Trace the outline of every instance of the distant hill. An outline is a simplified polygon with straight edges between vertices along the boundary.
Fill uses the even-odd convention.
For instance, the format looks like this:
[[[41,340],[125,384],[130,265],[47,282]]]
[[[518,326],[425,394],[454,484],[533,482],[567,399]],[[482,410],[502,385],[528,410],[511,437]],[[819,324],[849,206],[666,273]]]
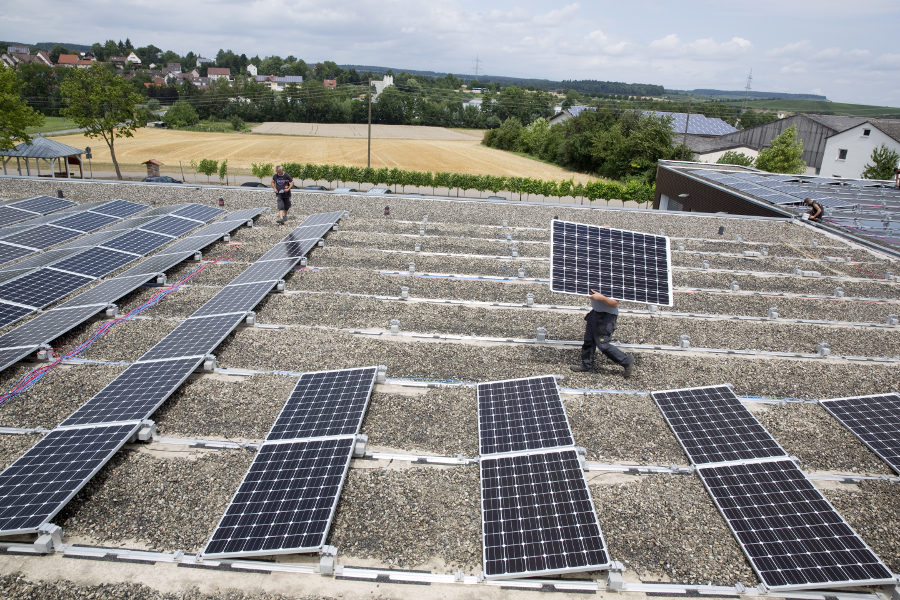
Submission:
[[[19,42],[7,41],[0,41],[0,51],[5,52],[7,47],[11,45],[20,45],[45,50],[49,52],[52,48],[58,44],[68,49],[73,52],[86,52],[91,50],[91,46],[87,45],[71,43],[55,42],[42,42],[27,44]]]
[[[822,95],[808,94],[796,94],[781,92],[754,91],[738,90],[696,89],[692,90],[665,90],[669,93],[725,99],[739,100],[744,98],[757,99],[775,99],[828,101],[827,97]]]

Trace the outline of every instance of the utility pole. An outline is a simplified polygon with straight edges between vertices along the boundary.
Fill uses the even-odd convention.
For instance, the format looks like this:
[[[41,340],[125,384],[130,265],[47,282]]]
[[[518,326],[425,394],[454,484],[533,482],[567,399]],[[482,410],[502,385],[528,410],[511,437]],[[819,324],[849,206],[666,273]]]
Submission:
[[[371,135],[372,113],[371,90],[372,82],[370,78],[368,85],[367,91],[368,111],[368,137],[367,160],[367,168],[371,168]]]
[[[685,157],[686,143],[686,135],[687,135],[692,106],[692,99],[689,104],[683,137],[682,150],[681,155],[681,159],[683,162]]]
[[[475,63],[475,78],[477,81],[479,74],[479,70],[480,62],[481,62],[478,54],[476,54]]]

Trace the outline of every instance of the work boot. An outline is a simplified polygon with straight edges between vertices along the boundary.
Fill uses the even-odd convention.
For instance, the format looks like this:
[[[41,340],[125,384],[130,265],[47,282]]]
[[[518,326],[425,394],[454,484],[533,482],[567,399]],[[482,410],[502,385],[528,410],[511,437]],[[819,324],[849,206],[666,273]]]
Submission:
[[[278,218],[276,221],[277,224],[283,224],[285,223],[285,219],[283,218]]]
[[[582,364],[579,365],[570,367],[571,371],[576,372],[585,372],[592,371],[593,367],[591,366],[586,366]]]
[[[624,367],[623,377],[627,379],[631,377],[633,372],[633,363],[630,363]]]

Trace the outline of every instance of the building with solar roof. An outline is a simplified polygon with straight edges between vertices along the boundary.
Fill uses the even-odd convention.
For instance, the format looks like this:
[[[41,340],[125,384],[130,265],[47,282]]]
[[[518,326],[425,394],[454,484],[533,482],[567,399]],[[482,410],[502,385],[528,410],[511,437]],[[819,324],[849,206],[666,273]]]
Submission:
[[[550,598],[615,597],[894,600],[900,592],[900,379],[900,287],[894,221],[896,191],[858,180],[772,174],[744,168],[671,161],[660,164],[655,206],[557,204],[394,194],[389,199],[363,193],[297,190],[288,224],[276,224],[271,192],[244,188],[0,177],[0,458],[0,596],[217,599],[342,597],[527,599],[538,591]],[[635,358],[632,378],[601,358],[592,372],[577,372],[590,288],[621,299],[614,343]],[[824,224],[804,222],[797,202],[810,195],[827,203]]]

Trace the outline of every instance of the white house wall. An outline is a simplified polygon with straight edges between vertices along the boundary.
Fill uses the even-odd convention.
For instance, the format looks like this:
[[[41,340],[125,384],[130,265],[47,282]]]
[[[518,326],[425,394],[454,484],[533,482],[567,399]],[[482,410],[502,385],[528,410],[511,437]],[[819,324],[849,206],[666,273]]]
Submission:
[[[871,163],[872,151],[883,144],[900,153],[900,143],[870,124],[864,123],[860,125],[829,137],[826,142],[820,175],[826,177],[861,178],[865,166]],[[840,159],[839,154],[842,149],[847,150],[846,159]],[[871,130],[869,136],[863,136],[865,129]]]
[[[738,147],[724,150],[720,150],[698,155],[697,159],[699,162],[710,163],[715,163],[727,152],[735,152],[740,153],[755,159],[758,157],[758,151],[754,149],[746,147]]]

